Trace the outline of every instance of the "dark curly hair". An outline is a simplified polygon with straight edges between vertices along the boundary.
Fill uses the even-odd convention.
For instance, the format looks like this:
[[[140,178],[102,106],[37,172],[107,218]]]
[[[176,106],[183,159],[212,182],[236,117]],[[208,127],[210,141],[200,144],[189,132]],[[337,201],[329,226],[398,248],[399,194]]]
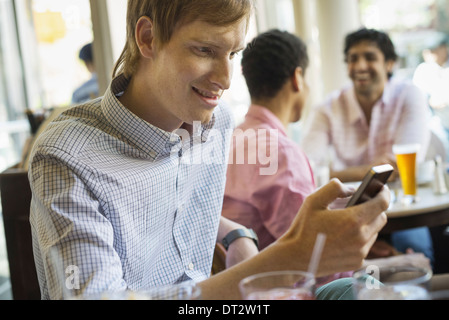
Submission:
[[[301,39],[294,35],[285,31],[274,29],[261,34],[248,44],[247,48],[244,50],[242,60],[242,69],[251,97],[256,99],[265,98],[271,98],[275,96],[286,82],[294,73],[297,67],[302,67],[304,76],[309,63],[307,51],[307,47]]]
[[[393,43],[388,35],[384,32],[373,29],[362,28],[347,35],[345,39],[344,53],[345,57],[345,62],[348,62],[347,57],[349,50],[354,46],[358,44],[363,41],[368,41],[376,44],[383,54],[385,58],[385,61],[397,61],[398,57]],[[393,75],[389,73],[388,76],[389,78]]]

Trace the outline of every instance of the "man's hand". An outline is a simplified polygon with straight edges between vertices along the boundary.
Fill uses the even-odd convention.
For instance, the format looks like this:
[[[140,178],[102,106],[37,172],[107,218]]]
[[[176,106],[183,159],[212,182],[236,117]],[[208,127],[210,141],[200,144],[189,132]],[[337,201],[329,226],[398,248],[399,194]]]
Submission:
[[[422,268],[432,270],[431,266],[430,261],[424,254],[420,253],[409,253],[390,257],[387,258],[371,259],[364,260],[364,267],[371,266],[369,265],[374,265],[378,267],[403,266],[408,266]]]
[[[322,276],[340,272],[358,269],[362,266],[364,259],[377,238],[378,232],[386,225],[387,218],[384,212],[389,207],[390,193],[386,186],[375,198],[362,204],[348,208],[333,210],[328,209],[329,205],[338,198],[348,197],[353,193],[353,189],[347,187],[338,180],[334,179],[328,184],[324,186],[308,197],[303,204],[289,231],[280,239],[279,244],[284,243],[291,247],[290,252],[290,258],[305,259],[310,259],[317,233],[324,233],[327,238],[319,266],[318,276]]]
[[[381,240],[377,240],[374,244],[369,253],[367,257],[368,259],[385,258],[400,255],[401,253],[397,251],[394,247],[385,241]]]
[[[280,270],[307,270],[318,233],[326,234],[326,241],[316,276],[320,277],[340,272],[356,270],[362,267],[364,259],[375,241],[378,233],[386,223],[386,216],[384,212],[389,206],[390,192],[386,187],[374,198],[362,204],[344,209],[332,210],[327,207],[338,198],[343,198],[351,196],[354,190],[345,186],[338,180],[333,180],[328,184],[322,187],[306,199],[291,226],[284,236],[254,256],[216,275],[201,283],[203,298],[208,299],[239,299],[238,283],[245,277],[259,273]],[[230,260],[240,256],[248,256],[252,254],[247,252],[241,255],[237,250],[245,250],[251,248],[252,239],[250,243],[230,249],[228,253]],[[228,222],[220,224],[218,240],[223,238],[224,231],[229,231]],[[236,253],[231,253],[232,249]]]

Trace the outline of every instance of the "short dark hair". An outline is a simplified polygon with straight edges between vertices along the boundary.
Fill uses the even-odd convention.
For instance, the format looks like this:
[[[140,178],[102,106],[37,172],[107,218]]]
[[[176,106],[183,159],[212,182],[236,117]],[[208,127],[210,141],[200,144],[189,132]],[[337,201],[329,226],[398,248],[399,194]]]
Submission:
[[[79,53],[79,58],[85,62],[93,62],[93,56],[92,47],[92,43],[89,43],[82,47],[82,48]]]
[[[345,39],[345,45],[344,50],[345,58],[345,62],[347,62],[347,56],[350,49],[361,42],[366,41],[372,42],[376,44],[383,54],[386,61],[397,61],[398,57],[393,43],[387,33],[373,29],[362,28],[347,35]],[[389,72],[388,76],[389,78],[393,75]]]
[[[271,98],[275,96],[286,82],[294,73],[297,67],[301,67],[304,75],[309,63],[306,44],[298,37],[288,32],[274,29],[258,35],[252,42],[251,41],[243,52],[242,63],[242,71],[247,83],[248,89],[252,98]]]
[[[351,33],[346,36],[344,53],[346,57],[351,47],[363,41],[368,41],[373,42],[377,45],[384,55],[386,61],[393,60],[391,61],[396,61],[398,57],[396,53],[394,45],[389,36],[384,32],[372,29],[362,28],[355,32]]]

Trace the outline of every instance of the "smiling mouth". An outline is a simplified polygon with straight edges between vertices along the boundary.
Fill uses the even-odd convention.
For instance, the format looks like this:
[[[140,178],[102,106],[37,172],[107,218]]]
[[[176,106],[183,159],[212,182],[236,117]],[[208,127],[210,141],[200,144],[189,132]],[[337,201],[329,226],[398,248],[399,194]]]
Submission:
[[[368,79],[355,79],[355,82],[360,83],[367,83],[368,81]]]
[[[363,82],[369,81],[370,79],[370,75],[369,75],[365,73],[363,74],[357,74],[353,77],[354,81]]]
[[[199,95],[204,98],[208,100],[219,100],[221,96],[221,94],[214,94],[210,92],[201,90],[197,88],[193,87],[193,90]]]

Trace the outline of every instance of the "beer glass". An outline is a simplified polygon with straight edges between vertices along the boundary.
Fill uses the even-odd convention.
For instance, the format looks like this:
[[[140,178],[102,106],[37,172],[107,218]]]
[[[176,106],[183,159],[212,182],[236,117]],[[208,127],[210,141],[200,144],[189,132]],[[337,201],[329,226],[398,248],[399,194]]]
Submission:
[[[420,144],[397,144],[393,146],[393,153],[395,154],[401,182],[403,191],[403,195],[402,202],[408,204],[417,202],[417,154],[420,148]]]

